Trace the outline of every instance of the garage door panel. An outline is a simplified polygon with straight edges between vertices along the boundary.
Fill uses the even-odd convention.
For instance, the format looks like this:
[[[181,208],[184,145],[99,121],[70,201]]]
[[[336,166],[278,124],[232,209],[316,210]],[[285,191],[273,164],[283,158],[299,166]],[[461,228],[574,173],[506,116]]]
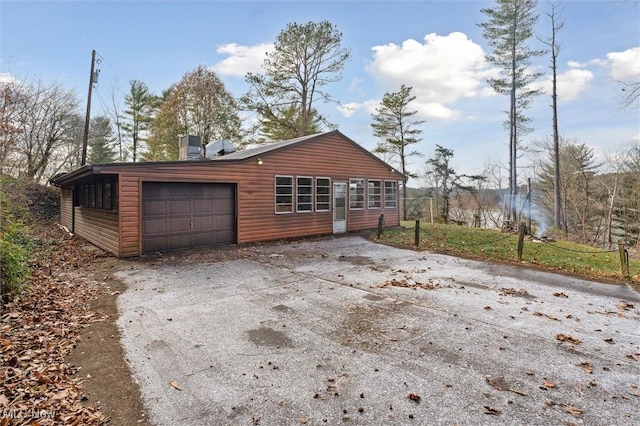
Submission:
[[[160,237],[147,237],[145,240],[145,252],[155,252],[166,251],[168,250],[167,243],[167,238],[164,236]]]
[[[193,214],[214,214],[214,200],[210,199],[193,199],[192,202]]]
[[[208,199],[212,199],[216,192],[216,188],[212,185],[199,185],[192,188],[192,198],[196,199],[201,198]]]
[[[172,235],[168,236],[169,247],[168,250],[174,250],[181,249],[192,248],[191,241],[191,234],[183,234],[181,235]]]
[[[214,237],[214,233],[210,231],[209,232],[199,233],[193,233],[193,239],[194,247],[198,247],[211,246],[216,244]]]
[[[216,198],[214,207],[216,215],[217,214],[222,214],[231,212],[235,210],[235,204],[233,199],[228,199],[224,198],[226,199],[217,199]]]
[[[211,231],[215,226],[218,226],[214,222],[214,216],[199,216],[194,218],[193,223],[193,228],[194,232],[197,231],[207,230]]]
[[[169,209],[168,214],[173,216],[174,215],[181,215],[190,214],[191,207],[189,201],[190,200],[177,200],[171,199],[169,202]]]
[[[191,221],[190,217],[185,217],[179,218],[171,217],[169,223],[169,233],[182,233],[191,231]]]
[[[229,244],[226,242],[235,238],[235,231],[230,229],[228,230],[216,230],[215,235],[215,242],[214,244],[218,245],[225,244]]]
[[[146,183],[144,187],[144,194],[145,198],[158,198],[162,199],[166,198],[166,191],[165,193],[166,188],[163,184],[159,183]]]
[[[148,219],[143,222],[143,234],[150,235],[159,235],[157,234],[165,235],[168,231],[167,222],[165,218],[152,219]]]
[[[228,184],[146,182],[143,185],[143,212],[142,216],[143,248],[144,253],[235,243],[236,236],[235,185]]]
[[[189,199],[190,197],[190,188],[192,184],[184,183],[172,183],[168,185],[168,197],[172,198],[172,199],[176,198]]]
[[[159,200],[147,200],[143,202],[143,211],[147,217],[154,216],[159,216],[163,217],[167,215],[166,205],[166,201],[163,199]]]

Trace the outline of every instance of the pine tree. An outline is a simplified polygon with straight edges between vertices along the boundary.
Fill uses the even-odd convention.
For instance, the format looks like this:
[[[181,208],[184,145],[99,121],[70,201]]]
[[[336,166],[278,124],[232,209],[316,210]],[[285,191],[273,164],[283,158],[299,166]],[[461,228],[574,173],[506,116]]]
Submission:
[[[315,106],[318,100],[329,102],[333,98],[322,88],[326,85],[340,80],[343,67],[350,56],[350,50],[341,47],[342,35],[328,20],[317,23],[311,21],[303,25],[291,23],[278,35],[273,52],[268,53],[263,65],[264,74],[247,74],[245,79],[251,90],[243,96],[242,102],[247,110],[255,111],[258,115],[260,122],[268,122],[268,131],[274,136],[282,135],[298,137],[313,133],[318,129],[317,122],[329,124],[324,116],[320,114]]]
[[[90,152],[89,159],[89,163],[93,164],[108,163],[114,162],[116,158],[116,154],[113,145],[115,140],[113,136],[113,131],[110,120],[104,116],[93,117],[90,123],[89,142]]]
[[[377,144],[374,152],[380,154],[388,154],[391,161],[399,164],[403,174],[408,177],[412,177],[407,170],[407,157],[420,155],[418,152],[407,152],[407,146],[418,143],[421,139],[417,137],[423,131],[418,127],[426,121],[422,120],[410,120],[418,111],[408,111],[408,105],[417,98],[411,95],[412,88],[402,85],[399,92],[385,93],[380,106],[372,116],[374,121],[371,125],[375,136],[383,140]],[[407,186],[405,181],[403,188],[403,220],[407,220]]]
[[[510,217],[513,222],[517,220],[516,206],[515,202],[518,185],[516,164],[521,143],[520,139],[522,135],[529,133],[534,129],[529,127],[530,119],[523,112],[529,107],[533,98],[542,92],[538,89],[532,89],[531,84],[542,75],[531,70],[531,58],[544,54],[544,50],[533,50],[526,44],[533,35],[535,25],[538,19],[538,15],[536,11],[537,0],[497,0],[497,7],[480,10],[487,16],[488,21],[478,25],[483,28],[483,35],[494,52],[486,57],[487,61],[500,69],[500,75],[487,81],[495,91],[510,98],[510,107],[508,111],[508,118],[505,123],[509,130],[510,172],[509,182],[510,194]]]

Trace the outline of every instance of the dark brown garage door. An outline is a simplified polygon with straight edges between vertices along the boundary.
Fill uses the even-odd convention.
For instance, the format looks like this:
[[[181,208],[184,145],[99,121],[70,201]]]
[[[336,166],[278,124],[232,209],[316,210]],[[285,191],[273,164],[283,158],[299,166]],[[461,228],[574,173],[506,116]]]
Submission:
[[[142,189],[143,203],[142,221],[143,235],[143,253],[229,244],[235,243],[236,234],[235,205],[235,184],[175,183],[145,182]]]

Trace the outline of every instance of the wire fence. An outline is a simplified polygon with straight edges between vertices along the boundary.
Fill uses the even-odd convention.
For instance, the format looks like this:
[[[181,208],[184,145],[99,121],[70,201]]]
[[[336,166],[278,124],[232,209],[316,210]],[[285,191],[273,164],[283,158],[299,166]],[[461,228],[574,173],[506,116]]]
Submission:
[[[464,248],[495,245],[495,244],[508,239],[513,239],[517,240],[517,260],[521,261],[526,233],[526,226],[520,225],[518,234],[510,232],[503,236],[486,241],[472,242],[458,242],[452,240],[445,235],[439,235],[433,232],[432,229],[421,225],[420,220],[416,220],[414,226],[406,229],[414,230],[414,246],[419,247],[421,242],[424,238],[453,247],[464,247]],[[580,250],[562,246],[554,243],[546,239],[536,239],[530,242],[541,243],[556,250],[582,254],[603,255],[607,255],[618,252],[620,258],[622,275],[625,279],[630,277],[629,266],[629,251],[620,243],[617,250]],[[378,235],[382,235],[382,229],[379,227]]]

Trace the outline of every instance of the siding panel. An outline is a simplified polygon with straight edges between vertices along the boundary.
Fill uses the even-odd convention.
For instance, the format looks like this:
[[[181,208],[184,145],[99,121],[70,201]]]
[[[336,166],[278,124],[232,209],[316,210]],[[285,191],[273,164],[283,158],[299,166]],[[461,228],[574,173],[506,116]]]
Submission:
[[[60,223],[71,231],[73,231],[72,226],[73,228],[73,191],[68,188],[61,188],[60,209]]]
[[[293,237],[329,234],[333,232],[332,211],[305,213],[276,214],[274,205],[275,195],[274,183],[276,175],[327,177],[333,182],[349,182],[350,178],[374,179],[382,181],[400,179],[399,174],[338,134],[331,133],[317,139],[259,155],[264,163],[258,166],[256,157],[238,161],[219,160],[189,163],[102,165],[100,173],[119,174],[119,190],[118,221],[119,229],[118,252],[121,257],[139,256],[141,252],[141,187],[143,182],[182,182],[227,183],[237,184],[237,243],[245,243]],[[380,214],[384,214],[386,226],[399,225],[399,208],[347,210],[347,230],[351,231],[376,228]]]

